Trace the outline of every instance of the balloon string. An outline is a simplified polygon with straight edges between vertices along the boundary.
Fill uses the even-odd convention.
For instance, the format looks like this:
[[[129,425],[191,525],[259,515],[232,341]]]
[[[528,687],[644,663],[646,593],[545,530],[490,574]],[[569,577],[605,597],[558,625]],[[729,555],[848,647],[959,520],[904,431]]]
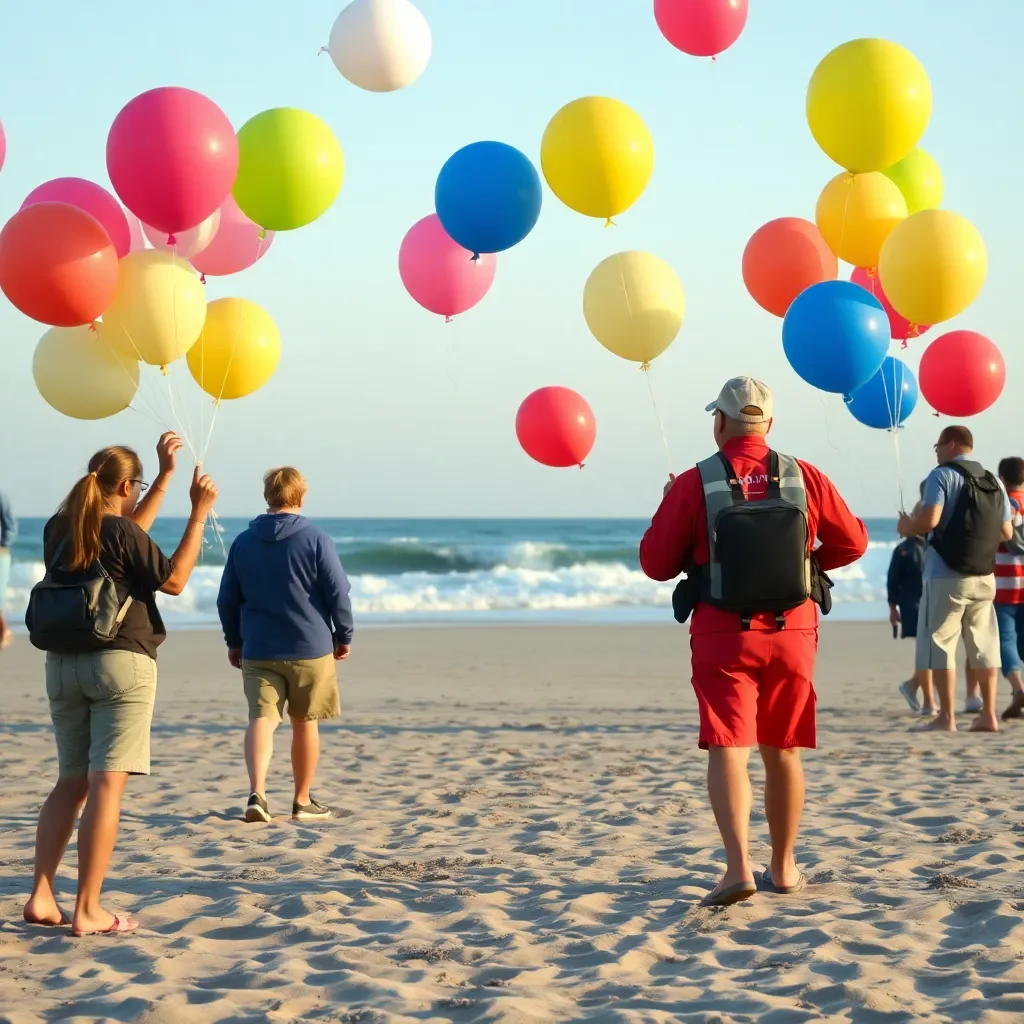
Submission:
[[[856,176],[853,174],[848,174],[845,179],[846,190],[841,228],[840,238],[836,254],[837,258],[842,258],[840,255],[844,248],[848,211],[852,186]],[[872,286],[872,295],[874,293]]]
[[[901,412],[902,389],[897,381],[898,362],[893,358],[889,363],[887,358],[887,363],[883,363],[880,372],[886,406],[890,421],[890,432],[893,438],[897,478],[901,513],[905,511],[905,498],[899,439]],[[886,365],[891,365],[893,372],[893,393],[890,399],[886,373]]]
[[[657,402],[652,379],[652,370],[650,362],[646,362],[641,365],[641,369],[646,379],[651,400],[665,453],[669,475],[673,473],[673,461],[663,419]]]
[[[203,448],[203,459],[204,463],[208,454],[219,410],[227,384],[230,372],[240,338],[242,326],[241,317],[237,322],[227,364],[222,375],[219,392],[214,401],[214,409],[211,419],[210,425]],[[257,252],[257,262],[262,254],[263,240],[266,234],[262,231]],[[200,354],[201,360],[205,360],[205,345]],[[205,373],[204,380],[201,386],[205,386]],[[202,335],[199,342],[202,343]]]

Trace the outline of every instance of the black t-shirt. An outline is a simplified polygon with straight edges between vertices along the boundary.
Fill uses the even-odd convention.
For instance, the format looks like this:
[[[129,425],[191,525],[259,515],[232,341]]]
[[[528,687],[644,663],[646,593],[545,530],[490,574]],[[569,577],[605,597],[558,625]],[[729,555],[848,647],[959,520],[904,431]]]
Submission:
[[[143,529],[128,518],[108,516],[103,519],[100,538],[100,563],[113,580],[122,603],[131,595],[132,601],[115,639],[103,648],[144,654],[155,660],[157,649],[166,637],[166,630],[154,597],[174,570],[171,563]],[[57,553],[68,532],[61,516],[55,516],[44,527],[44,561],[48,572],[53,568]]]

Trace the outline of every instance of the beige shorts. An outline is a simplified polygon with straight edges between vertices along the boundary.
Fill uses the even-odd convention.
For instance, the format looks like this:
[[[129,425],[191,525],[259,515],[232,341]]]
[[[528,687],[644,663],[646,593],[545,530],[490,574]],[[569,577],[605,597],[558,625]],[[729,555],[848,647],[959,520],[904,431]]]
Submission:
[[[331,654],[319,659],[276,661],[244,660],[242,666],[244,691],[248,702],[250,720],[266,717],[282,720],[286,712],[292,718],[309,721],[333,719],[341,715],[335,658]]]
[[[958,643],[962,636],[965,645],[968,667],[978,669],[998,669],[1001,664],[998,624],[994,604],[996,589],[994,576],[925,580],[920,607],[916,643],[916,669],[955,670]]]
[[[114,650],[72,655],[47,654],[45,666],[46,690],[56,737],[60,778],[80,777],[91,771],[104,771],[146,775],[150,774],[150,733],[156,694],[157,676],[156,661],[143,654]]]

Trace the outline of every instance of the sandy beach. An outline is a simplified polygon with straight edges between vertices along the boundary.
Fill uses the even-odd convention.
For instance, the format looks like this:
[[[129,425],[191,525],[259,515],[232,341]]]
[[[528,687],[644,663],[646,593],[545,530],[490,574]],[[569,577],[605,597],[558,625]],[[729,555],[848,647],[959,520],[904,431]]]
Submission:
[[[241,755],[244,703],[216,633],[177,634],[164,647],[154,739],[154,775],[131,782],[105,901],[140,916],[143,930],[130,936],[73,940],[67,932],[23,926],[20,909],[30,881],[35,817],[56,770],[39,657],[23,638],[0,662],[3,696],[0,730],[0,1022],[119,1022],[162,1024],[301,1020],[346,1022],[1019,1021],[1024,1019],[1024,877],[1024,798],[1019,787],[1022,728],[996,736],[917,736],[895,689],[913,654],[879,625],[826,625],[818,670],[820,751],[808,756],[808,805],[800,857],[814,884],[801,897],[762,897],[728,910],[700,909],[697,901],[718,879],[717,835],[705,794],[684,630],[672,627],[364,629],[342,678],[343,720],[327,728],[317,796],[337,809],[337,820],[312,825],[291,823],[286,729],[279,733],[269,826],[241,822],[246,783]],[[755,814],[755,853],[767,854],[763,815]],[[63,872],[70,892],[76,863],[73,844]]]

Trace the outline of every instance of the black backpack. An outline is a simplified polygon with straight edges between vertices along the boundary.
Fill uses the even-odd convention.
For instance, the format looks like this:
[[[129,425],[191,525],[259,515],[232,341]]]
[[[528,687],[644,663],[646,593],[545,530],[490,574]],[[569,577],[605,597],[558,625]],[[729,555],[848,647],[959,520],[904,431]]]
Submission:
[[[59,568],[59,560],[67,545],[65,540],[54,553],[54,566],[31,591],[25,619],[32,645],[46,652],[65,654],[85,653],[102,649],[115,638],[132,603],[129,595],[122,605],[113,580],[98,560],[88,569],[81,572],[69,572]]]
[[[944,464],[964,478],[964,484],[948,522],[932,534],[930,543],[950,569],[965,576],[987,576],[994,572],[996,554],[1001,543],[1006,497],[996,477],[977,463],[961,460]]]

